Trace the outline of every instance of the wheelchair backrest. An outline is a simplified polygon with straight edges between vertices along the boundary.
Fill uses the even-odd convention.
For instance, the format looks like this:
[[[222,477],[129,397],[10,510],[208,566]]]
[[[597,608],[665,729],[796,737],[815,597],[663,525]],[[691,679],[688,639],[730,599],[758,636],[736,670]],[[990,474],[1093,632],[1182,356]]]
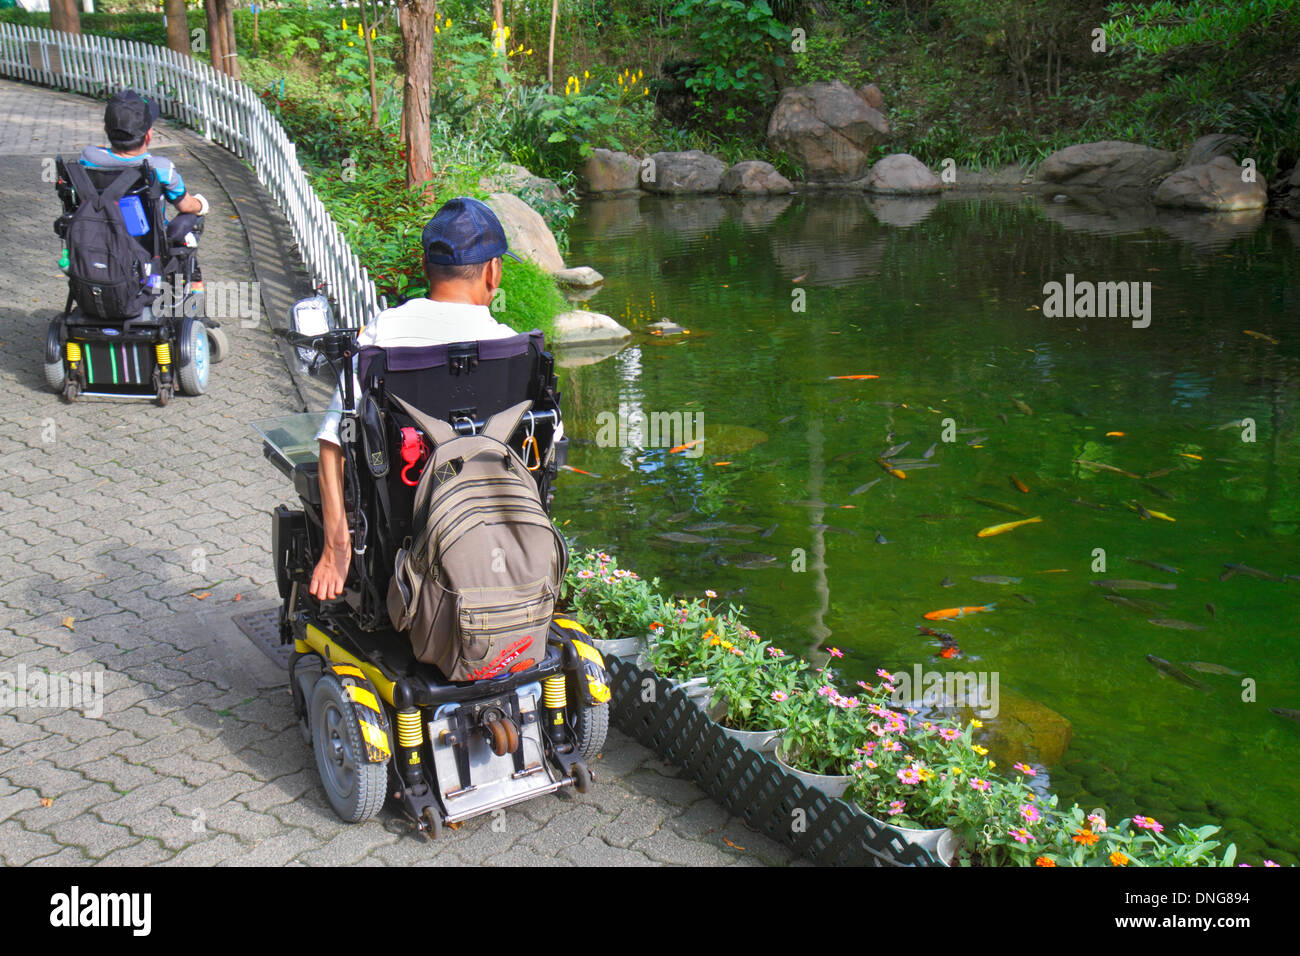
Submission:
[[[375,503],[384,515],[378,535],[385,557],[390,563],[397,547],[411,534],[413,502],[419,468],[406,469],[400,453],[401,429],[415,424],[390,397],[396,395],[431,416],[447,421],[469,435],[469,422],[481,423],[494,414],[528,399],[533,402],[533,412],[559,412],[552,357],[544,350],[542,333],[536,331],[506,338],[466,343],[397,348],[362,348],[358,362],[362,392],[358,404],[361,415],[362,460],[358,469],[375,481]],[[549,419],[519,426],[509,443],[534,471],[544,504],[555,469],[545,467],[553,441],[556,421]],[[386,456],[382,467],[375,469],[377,451]]]
[[[126,191],[126,196],[135,196],[140,200],[148,229],[143,235],[134,236],[137,242],[152,254],[162,258],[166,253],[165,206],[160,186],[156,181],[147,160],[140,164],[137,181]],[[64,207],[65,216],[74,212],[81,200],[72,187],[64,160],[61,156],[56,159],[57,190]],[[110,168],[82,167],[93,185],[101,193],[113,183],[126,167]]]

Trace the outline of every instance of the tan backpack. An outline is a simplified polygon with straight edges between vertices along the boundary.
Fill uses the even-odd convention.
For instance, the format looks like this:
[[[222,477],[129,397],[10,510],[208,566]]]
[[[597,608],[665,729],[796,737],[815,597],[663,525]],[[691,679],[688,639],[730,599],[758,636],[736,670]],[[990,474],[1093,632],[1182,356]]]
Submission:
[[[416,659],[435,665],[452,681],[482,680],[525,668],[545,657],[547,633],[568,559],[567,545],[546,514],[535,481],[518,454],[506,444],[532,402],[525,401],[489,418],[480,434],[460,437],[448,422],[429,417],[400,398],[392,396],[434,446],[416,488],[412,527],[419,530],[413,542],[398,551],[386,604],[394,628],[409,632]]]

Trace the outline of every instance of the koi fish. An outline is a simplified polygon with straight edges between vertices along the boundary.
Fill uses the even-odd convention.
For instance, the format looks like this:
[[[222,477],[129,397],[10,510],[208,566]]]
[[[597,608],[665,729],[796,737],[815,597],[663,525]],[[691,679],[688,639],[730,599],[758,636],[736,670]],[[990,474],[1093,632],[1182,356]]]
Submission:
[[[1272,336],[1252,330],[1243,330],[1243,334],[1264,340],[1272,344],[1276,345],[1280,344],[1278,339]]]
[[[994,602],[983,606],[964,606],[933,611],[924,614],[923,617],[928,620],[948,620],[960,618],[971,614],[993,610],[996,606]]]
[[[586,471],[566,464],[566,465],[561,466],[561,470],[564,470],[595,478],[599,478],[603,476]]]
[[[830,380],[865,380],[878,379],[879,375],[869,374],[855,374],[851,375],[828,376]]]
[[[1024,525],[1035,523],[1041,523],[1042,518],[1037,516],[1017,521],[1009,522],[985,528],[977,532],[977,537],[983,538],[1004,533]]]
[[[1182,457],[1198,461],[1204,461],[1203,456],[1198,455],[1189,453],[1177,453]]]
[[[1019,492],[1029,494],[1029,488],[1019,479],[1013,474],[1009,476],[1011,483]]]
[[[924,635],[934,637],[949,643],[955,643],[955,638],[950,633],[935,630],[926,626],[921,625],[917,625],[917,629]]]
[[[1125,432],[1121,431],[1110,431],[1105,434],[1105,437],[1125,437]]]
[[[1012,402],[1023,415],[1032,416],[1034,415],[1032,408],[1025,403],[1013,397],[1011,399]]]
[[[906,479],[906,473],[894,467],[882,458],[877,458],[877,464],[890,475],[900,479]]]
[[[950,644],[940,651],[938,656],[945,659],[952,659],[958,657],[960,654],[960,648],[955,644]]]
[[[1108,464],[1087,460],[1077,459],[1073,462],[1098,470],[1104,470],[1119,474],[1136,479],[1140,478],[1140,476]]]
[[[701,443],[704,439],[696,439],[686,443],[670,448],[668,453],[671,454],[679,453],[687,450]]]
[[[1202,690],[1208,689],[1206,685],[1192,678],[1184,671],[1167,661],[1154,655],[1148,654],[1145,660],[1159,671],[1185,685]]]

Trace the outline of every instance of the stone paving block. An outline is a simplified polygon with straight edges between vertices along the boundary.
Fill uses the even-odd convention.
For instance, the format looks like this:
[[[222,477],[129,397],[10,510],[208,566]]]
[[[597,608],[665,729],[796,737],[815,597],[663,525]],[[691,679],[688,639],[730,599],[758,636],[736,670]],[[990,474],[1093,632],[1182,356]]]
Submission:
[[[355,864],[369,854],[375,847],[393,843],[399,838],[395,835],[387,832],[378,824],[373,825],[351,825],[322,845],[301,855],[298,859],[309,865],[343,866]]]
[[[105,801],[94,808],[95,814],[105,822],[117,824],[138,819],[143,815],[156,811],[164,812],[169,817],[175,813],[165,801],[183,796],[187,792],[185,783],[173,778],[162,778],[155,782],[135,789],[110,801]]]
[[[638,792],[647,794],[669,804],[682,807],[688,806],[700,799],[701,791],[690,781],[661,774],[643,767],[624,778],[625,785]]]
[[[279,777],[255,790],[240,795],[236,799],[255,812],[266,812],[269,808],[298,800],[308,789],[319,787],[317,772],[313,767]]]
[[[61,849],[56,853],[31,861],[30,866],[58,868],[66,868],[76,866],[87,866],[94,862],[91,858],[86,856],[80,848],[68,846]]]
[[[274,867],[283,866],[310,850],[319,846],[319,839],[308,830],[294,828],[263,839],[240,855],[223,861],[219,866],[267,866]]]
[[[594,835],[613,847],[626,849],[641,840],[651,837],[657,833],[669,815],[668,811],[660,805],[647,801],[643,801],[630,806],[607,824],[598,828]]]
[[[652,860],[680,866],[721,866],[731,862],[730,856],[717,846],[704,842],[684,838],[668,827],[660,829],[654,836],[643,839],[633,844],[630,849],[642,852]]]
[[[3,770],[4,779],[14,786],[31,788],[37,790],[41,796],[55,798],[90,785],[91,781],[79,773],[61,768],[46,760],[35,760],[28,762],[16,763]]]
[[[177,812],[166,806],[158,805],[135,816],[124,819],[121,824],[126,827],[136,836],[151,839],[170,851],[181,851],[190,846],[197,840],[209,838],[203,827],[203,819],[197,815]]]
[[[78,847],[90,858],[99,859],[111,852],[137,843],[139,839],[124,826],[106,824],[90,816],[82,816],[54,826],[50,831],[61,844]]]
[[[50,834],[28,830],[14,820],[0,822],[0,864],[7,866],[24,866],[32,861],[58,852],[62,847]]]
[[[0,797],[0,823],[24,811],[41,806],[39,793],[32,789],[6,786],[4,795]],[[0,843],[0,852],[3,848]]]
[[[138,744],[121,749],[120,755],[125,759],[134,763],[163,767],[167,767],[167,758],[182,752],[188,752],[206,743],[207,739],[192,728],[178,729],[172,724],[172,732],[155,736]]]
[[[221,833],[191,844],[160,865],[165,866],[190,867],[205,867],[217,865],[226,860],[237,860],[243,856],[246,851],[242,844],[232,835]]]
[[[35,796],[34,804],[18,813],[15,818],[30,830],[47,830],[54,825],[85,815],[94,808],[108,802],[116,800],[119,796],[107,784],[95,783],[57,798],[44,798],[53,802],[47,807],[42,804],[39,797],[29,790],[23,792]]]
[[[164,804],[184,814],[193,814],[196,808],[212,809],[233,800],[240,794],[257,787],[260,782],[245,774],[223,773],[212,780],[196,788],[189,789],[186,793],[166,800]]]
[[[579,842],[595,830],[610,822],[610,817],[591,806],[577,804],[549,821],[544,827],[538,827],[529,820],[529,825],[518,838],[520,844],[554,854],[559,848]],[[507,820],[504,835],[515,838],[512,820]]]
[[[129,846],[113,851],[97,861],[95,866],[127,867],[156,865],[169,859],[174,856],[174,852],[163,847],[156,841],[149,839],[142,839]]]
[[[29,712],[23,711],[21,716],[15,713],[0,713],[0,748],[7,750],[17,747],[22,744],[49,736],[49,732],[39,725]],[[5,765],[0,760],[0,770]]]
[[[114,790],[122,793],[157,782],[164,778],[151,767],[127,761],[117,754],[111,754],[78,767],[79,772],[88,778],[108,784]]]
[[[236,801],[229,801],[206,810],[204,822],[208,829],[231,834],[246,842],[261,841],[284,832],[285,826],[269,814],[255,813]]]
[[[576,844],[563,848],[560,852],[560,857],[579,866],[592,867],[662,866],[663,864],[635,850],[612,846],[593,835]]]

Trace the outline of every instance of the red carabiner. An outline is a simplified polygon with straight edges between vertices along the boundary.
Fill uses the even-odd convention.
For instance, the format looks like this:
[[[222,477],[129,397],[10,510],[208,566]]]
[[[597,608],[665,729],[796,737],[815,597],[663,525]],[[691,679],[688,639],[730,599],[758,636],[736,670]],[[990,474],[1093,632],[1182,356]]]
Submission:
[[[412,469],[417,467],[427,458],[428,452],[421,434],[415,427],[401,427],[401,444],[400,453],[405,464],[400,473],[400,477],[404,484],[414,487],[418,482],[418,474],[413,478],[408,474]]]

